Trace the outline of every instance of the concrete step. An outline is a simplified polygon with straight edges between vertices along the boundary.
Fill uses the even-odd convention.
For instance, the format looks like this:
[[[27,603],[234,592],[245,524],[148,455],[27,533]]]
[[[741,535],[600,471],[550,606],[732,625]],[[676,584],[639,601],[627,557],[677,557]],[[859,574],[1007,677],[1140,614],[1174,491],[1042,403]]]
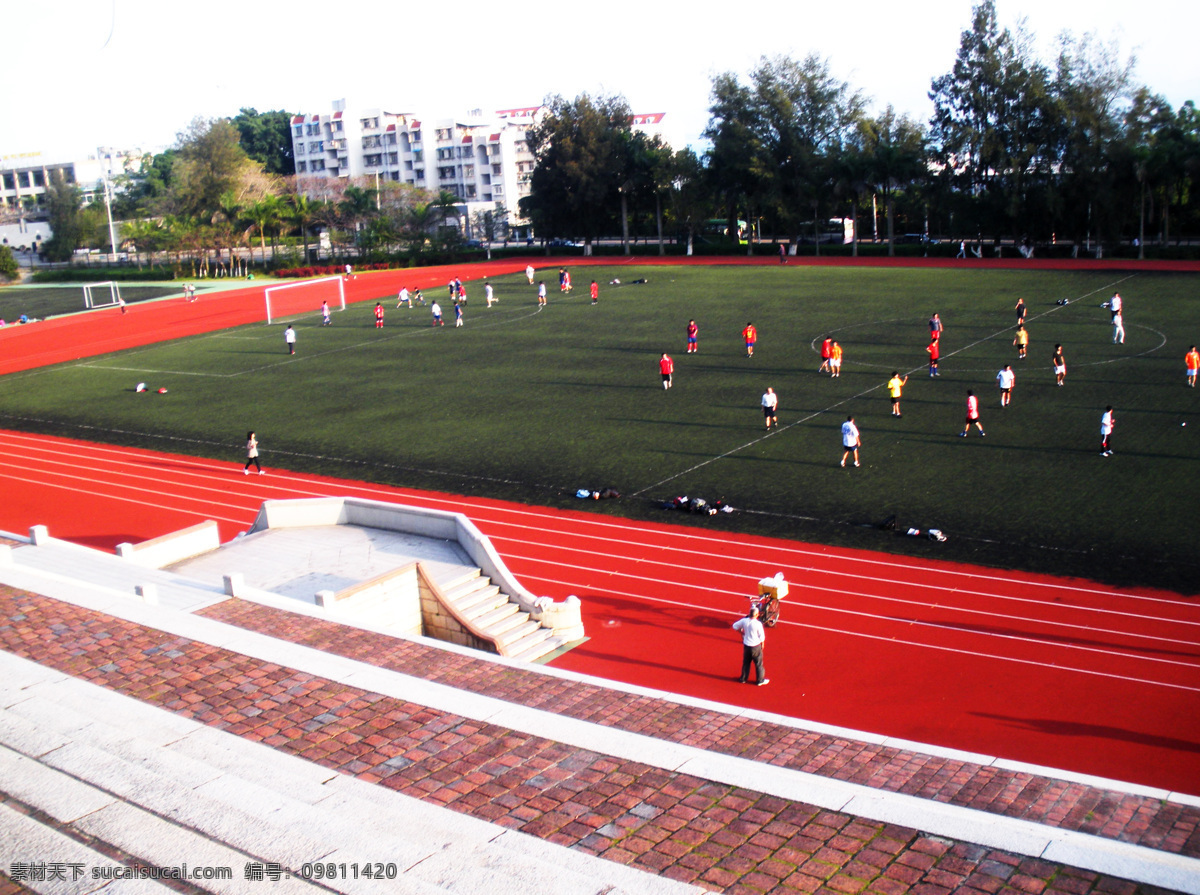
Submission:
[[[510,652],[509,658],[519,661],[528,662],[535,662],[562,646],[567,642],[564,638],[552,635],[547,628],[545,637],[540,639],[530,636],[528,644],[522,646],[518,652]]]
[[[477,619],[493,611],[509,605],[508,596],[498,591],[482,596],[477,599],[469,599],[464,603],[456,603],[452,604],[462,617],[473,622]]]
[[[496,638],[498,644],[504,647],[507,651],[531,636],[536,636],[543,632],[548,635],[550,631],[536,622],[530,621],[527,613],[520,613],[524,618],[522,623],[499,634]]]
[[[480,576],[443,592],[446,599],[451,603],[457,606],[467,606],[478,600],[485,599],[499,593],[499,587],[491,583],[490,579]]]
[[[305,864],[393,863],[397,868],[394,880],[321,879],[326,891],[409,893],[486,892],[507,893],[552,891],[566,895],[593,895],[597,892],[698,893],[699,889],[584,855],[354,779],[77,679],[46,670],[10,654],[0,652],[0,789],[77,830],[152,865],[231,866],[232,880],[206,880],[199,885],[214,892],[246,891],[246,862],[276,863],[293,873],[283,892],[308,892],[314,887],[294,874]]]
[[[470,619],[475,625],[491,634],[499,633],[522,622],[520,608],[517,604],[506,599],[504,603],[489,611],[474,617]],[[528,617],[527,613],[523,614]]]
[[[75,895],[100,891],[123,895],[168,895],[172,890],[152,879],[106,879],[103,874],[120,872],[124,866],[51,827],[4,804],[0,804],[0,861],[6,874],[30,890],[49,895]],[[34,880],[19,872],[21,865],[45,865],[51,861],[64,866],[63,879]]]
[[[482,573],[480,569],[469,567],[459,567],[452,573],[447,573],[436,579],[436,583],[444,595],[448,595],[453,591],[473,581],[481,579]]]

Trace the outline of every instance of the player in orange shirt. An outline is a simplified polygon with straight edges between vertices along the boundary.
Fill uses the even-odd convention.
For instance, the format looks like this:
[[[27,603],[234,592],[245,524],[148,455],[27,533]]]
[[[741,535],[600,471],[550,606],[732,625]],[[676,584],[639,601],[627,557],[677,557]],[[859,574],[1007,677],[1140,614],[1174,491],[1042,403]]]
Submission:
[[[1187,377],[1187,385],[1194,388],[1196,385],[1197,377],[1200,372],[1200,353],[1195,345],[1192,345],[1185,357],[1185,361]]]
[[[757,339],[757,332],[753,324],[748,322],[742,333],[747,352],[746,357],[753,357],[755,344]]]
[[[832,344],[830,350],[830,366],[832,378],[839,378],[841,369],[843,354],[843,350],[839,343],[835,340]]]

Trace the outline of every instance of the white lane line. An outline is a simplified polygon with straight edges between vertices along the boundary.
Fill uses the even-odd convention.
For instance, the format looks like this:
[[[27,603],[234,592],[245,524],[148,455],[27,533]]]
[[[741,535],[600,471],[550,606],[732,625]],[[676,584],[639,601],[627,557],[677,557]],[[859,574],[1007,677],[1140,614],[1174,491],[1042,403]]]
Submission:
[[[1092,669],[1021,658],[1009,655],[986,653],[954,647],[868,633],[851,629],[844,629],[806,623],[781,621],[780,624],[842,636],[863,638],[884,643],[930,650],[1037,667],[1132,683],[1200,693],[1200,687],[1124,675]],[[577,583],[533,576],[523,576],[524,580],[577,588]],[[701,605],[661,598],[656,601],[670,606],[692,610],[710,608]],[[642,595],[632,593],[613,592],[612,596],[638,597]]]
[[[10,481],[22,482],[66,491],[72,494],[81,494],[167,511],[183,514],[198,515],[233,524],[243,525],[247,524],[246,519],[233,519],[210,513],[202,513],[180,509],[179,507],[149,502],[142,498],[134,498],[88,490],[81,488],[76,485],[60,484],[56,482],[48,482],[44,479],[31,479],[4,473],[3,478]]]
[[[797,543],[764,543],[745,540],[736,534],[724,539],[704,532],[681,532],[666,528],[670,523],[654,526],[577,517],[560,517],[564,527],[610,530],[621,536],[608,539],[615,543],[626,543],[640,536],[652,536],[689,545],[684,547],[665,545],[658,549],[695,551],[693,544],[711,544],[716,552],[710,555],[727,557],[732,548],[784,556],[794,556],[847,566],[862,565],[879,567],[901,573],[968,578],[972,583],[997,582],[1006,588],[1022,587],[1164,604],[1177,609],[1200,609],[1174,599],[1005,575],[991,574],[982,569],[962,570],[946,564],[930,566],[918,562],[833,554],[827,550],[807,548]],[[324,483],[284,470],[273,476],[272,483],[286,482],[292,486],[307,488],[310,495],[343,494],[352,491],[356,494],[396,502],[401,500],[470,513],[477,522],[491,520],[495,524],[520,525],[503,520],[510,516],[531,518],[543,524],[523,526],[531,530],[561,535],[562,529],[545,527],[545,519],[555,517],[555,511],[504,507],[475,503],[469,498],[437,497],[422,493],[406,493],[409,489],[350,482]],[[214,487],[227,490],[226,468],[207,465],[212,462],[186,456],[162,455],[161,460],[196,463],[196,471],[183,474],[204,477],[214,482]],[[133,449],[95,445],[66,455],[91,458],[108,454],[127,466]],[[47,443],[44,438],[30,436],[13,447],[26,453],[32,448],[45,456]],[[781,558],[751,560],[767,566],[787,562]],[[4,438],[20,438],[19,433],[0,432],[0,445]],[[152,454],[145,462],[152,464],[161,457]],[[830,570],[832,574],[845,573],[844,569]],[[961,589],[941,586],[954,592]]]

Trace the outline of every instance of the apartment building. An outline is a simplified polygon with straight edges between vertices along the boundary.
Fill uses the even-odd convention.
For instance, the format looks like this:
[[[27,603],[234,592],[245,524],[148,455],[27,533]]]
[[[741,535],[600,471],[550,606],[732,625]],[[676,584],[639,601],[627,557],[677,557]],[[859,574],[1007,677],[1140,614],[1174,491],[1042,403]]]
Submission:
[[[510,226],[519,226],[518,201],[529,193],[529,183],[535,163],[526,135],[543,109],[539,106],[504,109],[485,116],[480,109],[461,117],[445,118],[372,109],[349,109],[345,100],[334,101],[331,113],[297,115],[292,118],[292,140],[298,178],[372,178],[415,186],[435,193],[447,191],[461,200],[460,214],[470,239],[472,222],[476,211],[494,211],[498,203],[504,205]],[[635,116],[635,127],[654,133],[662,123],[663,113]]]
[[[95,154],[83,159],[54,158],[38,151],[0,156],[0,211],[34,211],[41,208],[47,185],[55,172],[61,172],[67,183],[76,185],[80,189],[83,205],[103,199],[105,179],[110,181],[117,175],[138,169],[146,153],[141,150],[120,150],[102,147]]]
[[[297,115],[292,118],[292,138],[297,178],[367,178],[406,184],[435,193],[447,191],[461,200],[460,212],[469,232],[471,218],[476,211],[493,211],[499,202],[505,206],[511,224],[518,225],[517,202],[528,193],[528,181],[534,162],[525,137],[537,109],[529,109],[524,116],[485,117],[478,109],[460,118],[435,118],[419,114],[390,112],[380,109],[348,109],[344,101],[337,101],[330,113]]]

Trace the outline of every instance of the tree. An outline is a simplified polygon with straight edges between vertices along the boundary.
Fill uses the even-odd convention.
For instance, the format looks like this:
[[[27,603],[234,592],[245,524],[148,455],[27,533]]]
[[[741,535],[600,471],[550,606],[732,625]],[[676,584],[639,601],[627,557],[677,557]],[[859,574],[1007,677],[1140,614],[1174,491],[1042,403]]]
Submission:
[[[828,61],[811,54],[799,63],[785,56],[762,60],[751,76],[753,84],[761,144],[769,161],[769,171],[774,175],[770,197],[779,223],[800,237],[799,224],[812,219],[814,228],[818,227],[822,207],[832,196],[837,157],[863,111],[864,101],[860,93],[832,76]]]
[[[16,280],[19,276],[19,266],[9,246],[5,245],[0,245],[0,277],[9,280]]]
[[[291,134],[291,124],[292,114],[282,111],[274,111],[259,113],[253,108],[242,108],[232,122],[239,134],[241,147],[249,157],[260,164],[266,173],[284,176],[295,175],[295,170]]]
[[[1022,31],[1015,35],[997,24],[994,0],[983,0],[973,11],[972,29],[963,32],[953,71],[932,80],[930,95],[935,107],[930,130],[937,160],[962,193],[978,199],[977,226],[1023,228],[1032,225],[1026,202],[1028,185],[1038,177],[1047,178],[1054,167],[1053,113],[1049,71],[1030,57],[1030,39]]]
[[[885,202],[888,249],[889,256],[894,255],[894,228],[895,200],[898,191],[924,177],[928,172],[926,157],[924,128],[907,116],[897,117],[890,104],[883,113],[874,119],[862,119],[859,130],[866,175],[884,197]]]
[[[224,119],[208,120],[196,118],[187,131],[178,135],[177,156],[171,170],[172,182],[171,191],[175,213],[208,218],[218,208],[222,194],[232,191],[236,194],[242,194],[244,179],[254,170],[254,165],[239,145],[237,131],[229,121]]]
[[[546,115],[529,131],[529,141],[536,163],[530,182],[530,195],[520,200],[521,215],[532,221],[536,230],[545,235],[582,236],[586,243],[585,253],[590,254],[593,240],[611,227],[620,203],[620,189],[627,180],[626,152],[632,117],[627,101],[618,96],[591,98],[587,93],[569,101],[560,96],[548,99]]]
[[[68,183],[61,170],[53,170],[47,183],[44,198],[47,208],[52,237],[43,244],[43,252],[48,261],[61,262],[71,260],[74,252],[82,243],[83,228],[81,214],[82,203],[80,191],[74,183]]]
[[[713,79],[709,123],[703,134],[712,144],[706,155],[706,170],[713,195],[718,205],[724,209],[728,234],[737,234],[739,213],[744,212],[749,220],[765,193],[763,185],[768,174],[768,167],[759,133],[756,105],[751,90],[740,84],[736,76],[728,72]]]
[[[668,214],[672,223],[686,234],[687,255],[693,255],[694,236],[711,216],[713,206],[710,192],[705,181],[705,171],[700,159],[689,147],[675,153],[671,160],[671,188],[668,194]]]
[[[1094,220],[1107,221],[1120,217],[1110,156],[1114,142],[1122,139],[1121,107],[1127,102],[1135,59],[1122,60],[1116,43],[1101,44],[1089,33],[1078,39],[1065,32],[1059,39],[1060,44],[1053,87],[1057,117],[1055,137],[1058,141],[1057,156],[1060,174],[1052,185],[1047,198],[1048,214],[1056,229],[1079,240],[1090,237]]]
[[[243,216],[259,234],[262,251],[262,258],[264,265],[267,259],[265,239],[268,231],[277,229],[283,218],[284,208],[284,202],[276,195],[267,194],[261,197],[243,209]]]
[[[771,223],[801,238],[800,225],[808,220],[819,229],[820,208],[833,197],[839,154],[850,137],[865,103],[860,93],[832,76],[828,62],[813,54],[798,62],[786,56],[762,58],[750,76],[750,86],[743,86],[733,74],[723,74],[714,79],[710,123],[704,134],[713,142],[707,161],[713,184],[724,204],[730,232],[734,232],[738,206],[743,204],[749,218],[760,212],[769,214]]]

